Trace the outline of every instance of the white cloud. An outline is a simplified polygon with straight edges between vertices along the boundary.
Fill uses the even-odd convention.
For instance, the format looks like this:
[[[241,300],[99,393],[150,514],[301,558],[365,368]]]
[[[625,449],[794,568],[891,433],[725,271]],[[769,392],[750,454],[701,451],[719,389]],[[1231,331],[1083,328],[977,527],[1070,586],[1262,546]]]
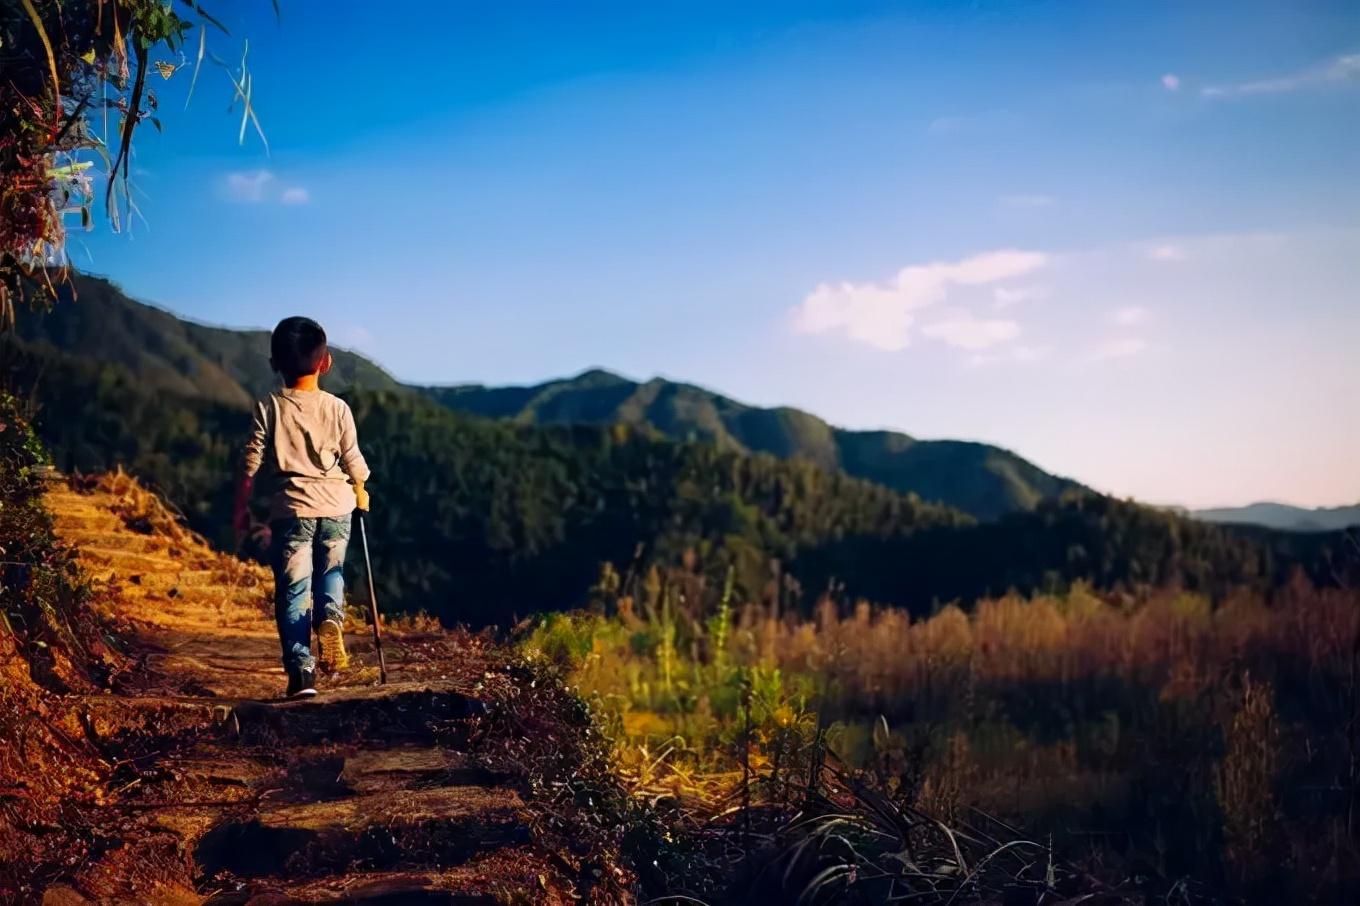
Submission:
[[[271,171],[264,169],[232,172],[227,174],[225,183],[228,196],[235,201],[250,203],[258,203],[266,200],[266,192],[275,179],[275,174]]]
[[[896,351],[908,346],[916,311],[945,300],[951,286],[981,286],[1024,275],[1048,264],[1048,256],[1040,252],[1005,249],[984,253],[954,262],[937,262],[903,268],[893,280],[883,284],[845,282],[820,284],[793,310],[793,328],[804,333],[842,332],[849,338],[883,350]],[[940,328],[948,332],[966,328]]]
[[[1175,73],[1167,73],[1162,76],[1160,80],[1163,87],[1167,90],[1173,92],[1179,91],[1181,84],[1181,79]]]
[[[1005,363],[1026,364],[1034,363],[1047,358],[1052,351],[1051,347],[1036,347],[1017,344],[1010,347],[1003,352],[983,353],[974,354],[968,358],[967,363],[970,367],[983,367]]]
[[[1020,327],[1015,321],[1002,319],[980,319],[967,312],[958,312],[952,318],[923,327],[922,334],[933,339],[939,339],[951,346],[972,351],[982,350],[1014,339],[1020,335]]]
[[[1171,244],[1161,244],[1149,248],[1146,254],[1149,260],[1168,262],[1179,262],[1187,259],[1187,253],[1179,246]]]
[[[1111,314],[1111,322],[1123,326],[1132,326],[1145,322],[1149,314],[1148,310],[1140,306],[1127,306],[1118,309]]]
[[[1201,91],[1202,96],[1210,98],[1223,98],[1284,93],[1324,83],[1344,81],[1360,78],[1360,53],[1340,56],[1315,66],[1282,76],[1245,82],[1205,87]]]
[[[1148,347],[1144,340],[1136,338],[1116,338],[1101,343],[1092,351],[1088,358],[1093,361],[1097,361],[1128,357],[1139,354]]]
[[[1022,193],[1001,196],[998,201],[1002,206],[1014,208],[1041,208],[1050,207],[1056,204],[1056,198],[1046,194],[1030,194]]]
[[[996,287],[993,291],[993,298],[992,309],[1001,310],[1024,302],[1042,299],[1047,297],[1049,293],[1048,287],[1040,286],[1032,286],[1030,287]]]
[[[226,198],[234,202],[251,204],[274,203],[289,205],[307,204],[310,200],[310,193],[304,186],[280,186],[277,174],[267,168],[243,171],[233,171],[226,174],[223,184],[223,193]]]

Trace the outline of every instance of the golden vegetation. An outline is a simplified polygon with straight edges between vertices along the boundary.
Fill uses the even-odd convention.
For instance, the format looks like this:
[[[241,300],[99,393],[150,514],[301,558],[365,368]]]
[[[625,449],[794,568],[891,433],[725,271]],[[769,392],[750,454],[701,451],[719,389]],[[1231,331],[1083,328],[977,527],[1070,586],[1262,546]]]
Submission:
[[[1354,742],[1344,730],[1355,695],[1351,662],[1360,633],[1360,594],[1294,582],[1270,598],[1243,593],[1218,602],[1176,590],[1103,597],[1080,585],[1061,596],[1007,597],[980,602],[968,612],[950,605],[925,618],[862,603],[847,608],[824,599],[811,617],[777,616],[773,603],[737,604],[728,591],[704,613],[685,602],[702,600],[684,571],[647,577],[641,601],[618,597],[596,613],[547,617],[525,642],[534,652],[565,665],[602,720],[637,791],[719,811],[741,801],[797,802],[825,759],[874,782],[888,797],[948,823],[967,819],[977,808],[1044,833],[1077,830],[1058,848],[1116,872],[1141,859],[1167,878],[1194,876],[1231,885],[1265,877],[1322,888],[1356,876],[1355,847],[1347,832],[1347,765],[1355,760]]]

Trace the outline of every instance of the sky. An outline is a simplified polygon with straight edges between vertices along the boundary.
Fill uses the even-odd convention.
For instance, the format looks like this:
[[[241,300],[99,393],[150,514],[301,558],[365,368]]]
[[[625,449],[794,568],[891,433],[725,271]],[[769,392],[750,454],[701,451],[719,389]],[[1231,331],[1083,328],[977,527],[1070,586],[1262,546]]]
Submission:
[[[1360,11],[1352,0],[1256,2],[625,3],[404,2],[389,22],[369,4],[282,0],[280,18],[264,0],[223,5],[231,35],[213,34],[208,45],[235,70],[244,50],[265,144],[230,111],[227,73],[205,64],[186,107],[195,46],[168,81],[154,75],[164,133],[140,130],[133,174],[139,218],[117,234],[102,220],[69,242],[74,264],[111,277],[133,295],[205,323],[266,328],[291,313],[317,317],[337,344],[363,352],[407,382],[525,384],[601,366],[631,377],[687,380],[754,404],[799,406],[842,426],[992,442],[1103,491],[1153,502],[1215,507],[1269,499],[1310,506],[1360,502]]]

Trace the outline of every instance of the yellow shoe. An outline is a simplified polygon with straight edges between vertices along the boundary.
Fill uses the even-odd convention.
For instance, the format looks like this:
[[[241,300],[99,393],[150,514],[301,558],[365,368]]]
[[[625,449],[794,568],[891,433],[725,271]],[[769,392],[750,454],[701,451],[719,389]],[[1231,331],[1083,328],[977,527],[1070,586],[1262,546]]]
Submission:
[[[318,659],[322,668],[328,672],[332,672],[346,669],[349,665],[349,658],[344,646],[342,626],[335,620],[328,619],[323,621],[317,632],[320,651]]]

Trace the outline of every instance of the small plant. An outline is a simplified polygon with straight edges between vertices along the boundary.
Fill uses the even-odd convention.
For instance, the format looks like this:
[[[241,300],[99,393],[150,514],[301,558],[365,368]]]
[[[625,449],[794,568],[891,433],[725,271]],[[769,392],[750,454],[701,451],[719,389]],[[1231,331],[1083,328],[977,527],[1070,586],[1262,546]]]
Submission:
[[[1279,861],[1280,825],[1281,817],[1275,788],[1279,770],[1279,727],[1274,704],[1275,690],[1270,683],[1256,680],[1244,673],[1240,703],[1226,732],[1226,752],[1215,772],[1215,789],[1223,817],[1225,862],[1240,880],[1251,880],[1267,872]]]

